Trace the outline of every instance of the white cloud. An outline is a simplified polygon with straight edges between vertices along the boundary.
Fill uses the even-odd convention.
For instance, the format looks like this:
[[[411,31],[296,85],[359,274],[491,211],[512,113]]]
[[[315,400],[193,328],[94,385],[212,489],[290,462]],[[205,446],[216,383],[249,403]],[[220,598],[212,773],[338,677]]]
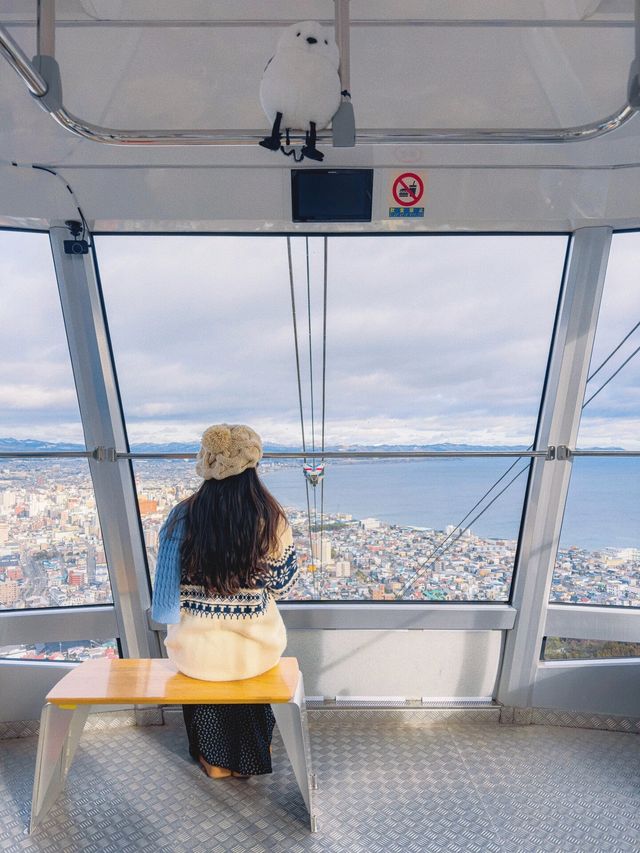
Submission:
[[[564,257],[564,237],[455,237],[354,237],[329,240],[326,413],[328,443],[418,443],[441,442],[529,444],[533,437]],[[285,238],[231,237],[106,237],[96,239],[115,356],[131,441],[194,441],[207,425],[218,420],[253,423],[269,441],[299,445],[300,431]],[[0,404],[4,402],[4,435],[31,427],[34,438],[76,429],[77,404],[47,236],[0,233],[0,307],[4,311],[0,349]],[[639,235],[616,235],[593,360],[594,367],[640,317],[635,271],[640,261]],[[614,443],[634,442],[640,401],[640,355],[590,405],[583,418],[580,443],[603,443],[607,432]],[[322,238],[309,238],[316,416],[320,415],[322,338]],[[308,424],[309,391],[305,238],[293,238],[293,250],[304,405]],[[619,353],[620,360],[632,351],[640,339]],[[599,375],[589,387],[593,391],[601,384]]]
[[[17,384],[0,384],[0,408],[21,411],[30,410],[37,412],[47,409],[51,410],[56,409],[72,408],[76,402],[75,389],[50,388],[33,384]]]

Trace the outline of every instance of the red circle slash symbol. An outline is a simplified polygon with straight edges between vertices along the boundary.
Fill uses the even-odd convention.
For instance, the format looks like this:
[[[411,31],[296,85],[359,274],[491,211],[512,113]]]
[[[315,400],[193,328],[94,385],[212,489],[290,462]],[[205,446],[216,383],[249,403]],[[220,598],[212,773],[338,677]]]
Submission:
[[[418,203],[422,198],[424,191],[424,185],[423,181],[417,174],[411,173],[404,173],[395,179],[392,190],[393,196],[397,204],[405,207],[409,207]]]

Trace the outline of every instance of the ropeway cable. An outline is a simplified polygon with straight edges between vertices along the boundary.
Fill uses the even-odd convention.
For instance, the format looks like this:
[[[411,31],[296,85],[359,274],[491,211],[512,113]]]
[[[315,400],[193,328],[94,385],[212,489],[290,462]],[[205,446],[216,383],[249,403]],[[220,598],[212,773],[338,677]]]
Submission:
[[[321,410],[322,414],[321,435],[322,464],[324,467],[325,433],[326,393],[326,342],[328,275],[328,237],[324,236],[323,246],[324,250],[323,277],[323,344],[322,367],[322,403]],[[324,523],[324,476],[320,482],[321,491],[320,498],[321,507],[320,512],[320,553],[323,554]],[[324,586],[324,562],[322,562],[322,582]]]
[[[305,474],[305,479],[310,557],[313,561],[313,544],[312,525],[316,536],[316,544],[319,548],[319,563],[321,570],[320,576],[314,571],[314,588],[317,594],[324,585],[323,538],[324,534],[324,478],[320,477],[321,488],[320,503],[320,521],[318,525],[318,513],[316,489],[317,481],[313,482],[313,526],[311,502],[309,491],[309,479]],[[307,236],[305,242],[307,290],[307,310],[309,354],[311,432],[311,453],[313,464],[313,474],[317,476],[318,468],[317,464],[315,396],[313,354],[313,337],[311,303],[311,283],[309,241]],[[296,361],[296,368],[298,388],[298,395],[304,459],[306,465],[308,449],[306,442],[300,359],[300,350],[298,337],[293,268],[290,237],[287,237],[287,247]],[[324,464],[325,436],[326,367],[327,284],[327,239],[325,236],[324,269],[323,327],[322,403],[321,440],[322,460]]]
[[[302,443],[303,454],[306,454],[306,445],[303,408],[300,363],[297,323],[292,258],[291,251],[291,241],[288,235],[286,239],[288,263],[291,301],[297,377]],[[311,524],[311,513],[308,481],[305,480],[307,508],[308,528],[310,554],[310,558],[313,559],[313,554]]]
[[[315,418],[314,409],[313,360],[312,337],[311,303],[310,284],[309,239],[307,235],[305,239],[306,263],[306,280],[307,302],[308,330],[309,362],[310,394],[311,427],[312,439],[312,445],[313,463],[315,466]]]
[[[297,327],[294,286],[291,247],[290,237],[288,235],[286,240],[288,259],[288,263],[290,287],[294,340],[295,350],[297,379],[299,403],[302,441],[303,452],[306,454],[306,446],[304,426],[302,396],[299,349]]]
[[[311,307],[310,272],[309,238],[305,235],[306,284],[307,302],[308,334],[309,365],[310,402],[312,449],[312,464],[315,471],[316,465],[315,426],[314,395],[314,383]],[[317,494],[313,487],[313,527],[316,538],[316,545],[318,542]],[[317,560],[313,560],[313,550],[312,548],[311,557],[316,567],[314,575],[314,584],[317,594],[322,584],[322,578],[316,585],[317,573]],[[322,545],[320,541],[319,562],[322,567]],[[309,480],[305,477],[307,496],[309,492]]]

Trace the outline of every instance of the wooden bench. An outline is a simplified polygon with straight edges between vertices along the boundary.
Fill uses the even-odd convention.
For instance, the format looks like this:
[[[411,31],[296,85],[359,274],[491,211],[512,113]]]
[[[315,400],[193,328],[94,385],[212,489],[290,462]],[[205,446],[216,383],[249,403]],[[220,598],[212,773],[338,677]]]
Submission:
[[[213,682],[190,678],[178,672],[174,665],[165,659],[106,659],[83,662],[67,673],[47,695],[41,716],[36,762],[29,833],[33,832],[49,810],[63,787],[88,715],[92,705],[151,704],[271,704],[277,724],[310,818],[311,831],[316,832],[316,821],[312,805],[312,789],[316,787],[312,772],[305,713],[303,680],[296,658],[282,658],[277,666],[257,677],[237,681]]]

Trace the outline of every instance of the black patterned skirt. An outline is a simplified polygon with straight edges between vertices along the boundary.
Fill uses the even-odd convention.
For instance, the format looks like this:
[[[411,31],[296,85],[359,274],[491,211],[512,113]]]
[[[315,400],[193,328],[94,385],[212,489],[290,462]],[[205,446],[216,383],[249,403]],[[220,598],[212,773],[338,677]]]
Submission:
[[[270,748],[275,719],[271,706],[263,704],[233,704],[229,705],[209,704],[183,705],[183,714],[189,742],[189,753],[197,760],[200,755],[211,765],[225,768],[243,775],[259,775],[272,773]]]

